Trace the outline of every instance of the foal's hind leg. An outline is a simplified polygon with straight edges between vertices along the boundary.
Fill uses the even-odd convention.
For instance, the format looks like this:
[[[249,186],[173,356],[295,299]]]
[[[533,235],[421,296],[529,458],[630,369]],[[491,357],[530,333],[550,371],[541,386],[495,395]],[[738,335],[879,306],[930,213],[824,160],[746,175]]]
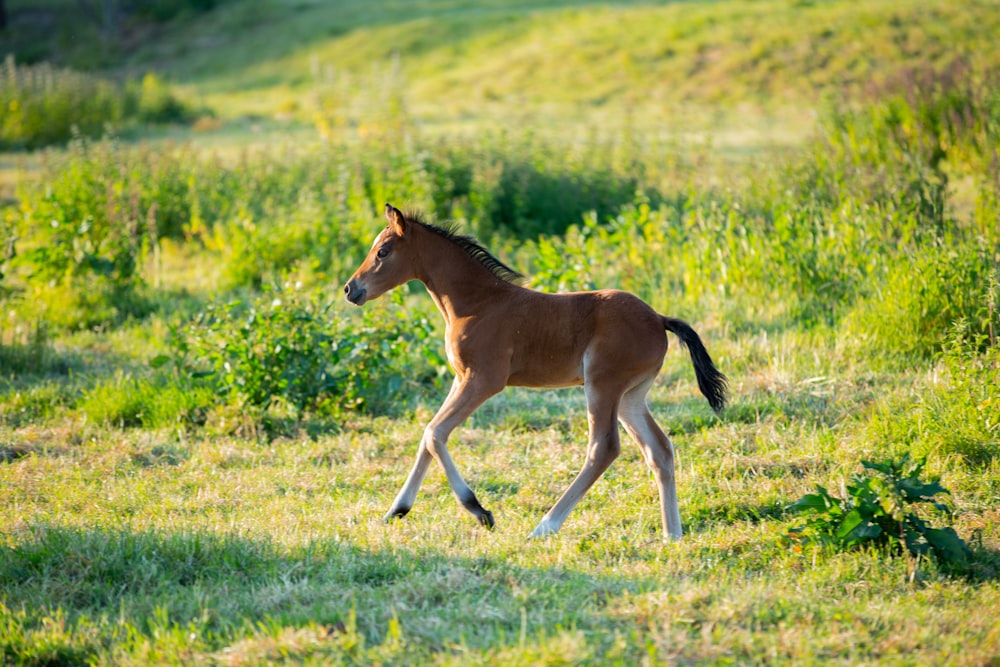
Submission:
[[[546,514],[529,537],[534,538],[557,532],[572,509],[617,457],[620,452],[620,443],[616,418],[617,412],[617,405],[621,395],[619,390],[598,387],[588,382],[586,388],[590,437],[587,458],[581,471],[557,502]]]
[[[646,462],[654,474],[659,491],[661,510],[661,517],[664,534],[673,539],[679,539],[682,534],[675,480],[674,453],[672,443],[653,418],[646,403],[646,395],[653,381],[651,379],[625,393],[620,404],[619,418],[626,429],[642,450]]]
[[[385,517],[386,520],[405,515],[412,506],[432,458],[437,459],[444,470],[450,486],[461,504],[476,517],[479,523],[493,529],[494,519],[492,513],[482,507],[472,490],[463,479],[451,457],[446,444],[450,433],[480,406],[485,400],[499,391],[504,386],[494,389],[495,383],[488,383],[475,376],[467,376],[464,382],[456,378],[447,398],[426,428],[422,437],[414,467]]]

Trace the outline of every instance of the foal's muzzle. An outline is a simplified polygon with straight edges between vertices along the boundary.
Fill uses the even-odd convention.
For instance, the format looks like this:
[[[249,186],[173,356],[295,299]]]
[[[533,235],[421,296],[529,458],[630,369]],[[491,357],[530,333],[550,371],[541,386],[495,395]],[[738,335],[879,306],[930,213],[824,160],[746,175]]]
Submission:
[[[362,305],[366,296],[366,290],[358,285],[356,281],[350,280],[344,287],[345,298],[350,302],[356,305]]]

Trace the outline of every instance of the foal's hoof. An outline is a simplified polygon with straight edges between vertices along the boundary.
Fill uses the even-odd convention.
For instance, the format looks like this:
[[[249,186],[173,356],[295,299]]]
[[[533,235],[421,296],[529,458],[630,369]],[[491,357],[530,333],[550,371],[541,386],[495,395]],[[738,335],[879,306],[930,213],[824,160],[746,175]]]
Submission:
[[[384,515],[383,520],[384,522],[388,523],[397,518],[402,518],[408,513],[410,508],[392,508],[388,513]]]
[[[558,525],[554,527],[543,519],[536,527],[528,537],[529,540],[532,540],[546,537],[555,534],[559,529]]]
[[[490,530],[493,530],[495,527],[495,522],[493,514],[489,511],[484,509],[482,514],[479,515],[478,518],[480,524]]]

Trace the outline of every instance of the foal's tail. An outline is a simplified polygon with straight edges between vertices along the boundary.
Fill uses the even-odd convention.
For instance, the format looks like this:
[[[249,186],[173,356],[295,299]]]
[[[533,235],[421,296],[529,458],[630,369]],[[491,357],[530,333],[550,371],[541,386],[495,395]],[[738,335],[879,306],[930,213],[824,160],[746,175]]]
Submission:
[[[666,330],[673,332],[688,349],[693,363],[699,388],[714,410],[719,413],[725,405],[728,393],[728,378],[717,369],[698,335],[690,325],[679,319],[661,316]]]

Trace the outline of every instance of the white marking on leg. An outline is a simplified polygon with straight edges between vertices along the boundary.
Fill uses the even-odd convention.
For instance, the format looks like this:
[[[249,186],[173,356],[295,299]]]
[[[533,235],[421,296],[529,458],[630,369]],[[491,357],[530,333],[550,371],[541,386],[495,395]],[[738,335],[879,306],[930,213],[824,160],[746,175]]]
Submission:
[[[554,521],[547,516],[535,527],[535,528],[529,536],[529,539],[535,539],[553,534],[559,531],[561,527],[561,524]]]
[[[676,488],[673,444],[655,421],[648,409],[645,398],[652,380],[626,393],[620,406],[619,417],[626,429],[639,446],[647,464],[654,474],[660,496],[661,518],[664,534],[673,540],[683,536]]]

